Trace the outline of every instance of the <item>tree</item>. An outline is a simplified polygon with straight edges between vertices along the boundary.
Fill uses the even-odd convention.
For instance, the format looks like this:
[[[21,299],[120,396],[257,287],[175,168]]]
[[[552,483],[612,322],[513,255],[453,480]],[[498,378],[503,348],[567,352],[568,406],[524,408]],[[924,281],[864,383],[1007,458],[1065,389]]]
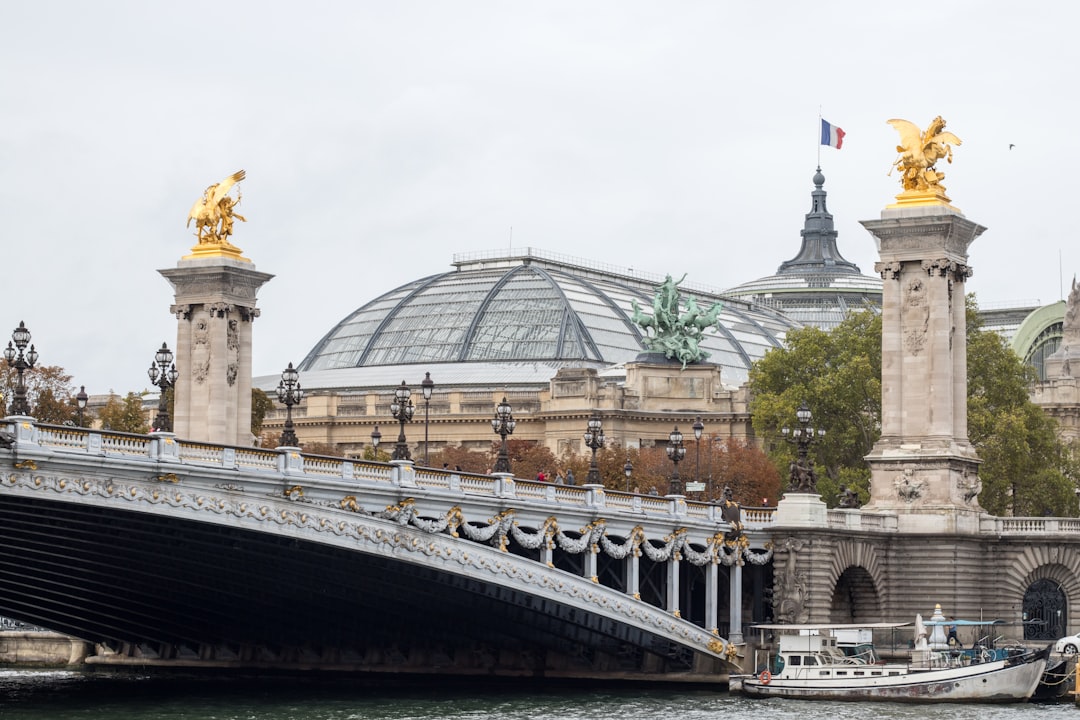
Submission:
[[[711,483],[712,499],[721,499],[723,487],[730,487],[736,501],[744,505],[758,506],[769,499],[774,505],[781,493],[781,477],[775,466],[762,450],[738,439],[729,439],[716,444],[716,453],[712,461],[715,465],[715,482]]]
[[[836,505],[840,483],[856,491],[864,501],[868,496],[869,469],[863,459],[880,435],[881,393],[880,381],[881,319],[868,311],[851,314],[831,332],[809,327],[788,333],[786,347],[769,351],[750,371],[751,409],[756,434],[770,440],[770,456],[780,469],[786,467],[795,454],[789,443],[777,442],[779,427],[792,424],[796,407],[804,400],[813,412],[813,425],[829,431],[811,445],[811,455],[822,472],[817,488],[830,505]],[[1029,400],[1028,389],[1035,376],[997,333],[981,330],[974,296],[967,297],[968,436],[983,462],[979,472],[983,487],[979,502],[987,511],[997,514],[1077,516],[1073,454],[1056,436],[1055,423]]]
[[[432,467],[439,468],[445,466],[452,470],[460,467],[462,471],[473,473],[484,473],[494,465],[487,452],[470,450],[462,445],[458,446],[449,445],[430,454],[430,463]]]
[[[997,515],[1032,516],[1077,516],[1075,481],[1071,479],[1072,461],[1070,449],[1058,439],[1056,422],[1030,401],[1029,388],[1037,379],[1036,372],[1016,355],[1000,335],[982,329],[973,295],[969,296],[967,306],[968,342],[968,436],[983,461],[979,474],[983,488],[979,497],[980,503],[987,511]]]
[[[334,457],[341,455],[334,444],[315,441],[300,442],[300,447],[303,453],[311,455],[320,455]]]
[[[32,416],[41,423],[60,424],[75,420],[77,415],[74,397],[75,393],[71,383],[72,377],[60,366],[39,366],[24,371],[24,382]],[[17,370],[6,362],[1,362],[0,367],[0,391],[3,395],[3,409],[5,414],[14,396],[17,379]]]
[[[100,409],[99,414],[102,429],[134,433],[147,433],[149,429],[149,424],[143,411],[142,397],[147,393],[130,392],[122,399],[114,393],[110,392],[109,398],[104,407]]]
[[[369,445],[364,448],[362,455],[363,460],[382,462],[389,462],[391,459],[391,454]]]
[[[262,390],[258,388],[252,388],[251,393],[251,433],[256,436],[260,436],[262,431],[262,426],[267,413],[274,408],[273,402],[267,394]]]
[[[542,470],[553,479],[557,468],[557,462],[553,453],[545,446],[534,441],[511,439],[507,439],[508,453],[513,474],[518,478],[533,479]],[[487,462],[487,467],[493,467],[501,445],[501,440],[492,443]]]
[[[770,350],[750,370],[751,408],[755,433],[766,440],[768,453],[778,468],[786,469],[797,453],[794,445],[781,441],[780,428],[794,424],[796,410],[804,401],[812,411],[812,426],[826,429],[828,433],[811,444],[811,457],[819,469],[818,489],[830,504],[835,504],[841,483],[854,490],[865,500],[869,497],[869,468],[863,460],[880,435],[881,395],[881,318],[872,311],[850,313],[837,327],[830,331],[807,327],[788,332],[785,347]]]

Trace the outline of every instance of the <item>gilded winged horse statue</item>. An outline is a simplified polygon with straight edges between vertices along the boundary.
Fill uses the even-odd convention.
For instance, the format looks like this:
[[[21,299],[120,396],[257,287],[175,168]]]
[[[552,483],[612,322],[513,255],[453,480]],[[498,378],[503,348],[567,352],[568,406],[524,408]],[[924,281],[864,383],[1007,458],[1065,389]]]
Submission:
[[[961,140],[952,133],[944,130],[946,123],[939,115],[931,123],[925,132],[909,121],[900,119],[891,119],[887,122],[896,129],[900,136],[900,143],[896,149],[900,155],[893,164],[896,169],[900,171],[902,185],[905,191],[926,192],[944,191],[941,181],[946,175],[935,170],[935,163],[944,157],[948,163],[952,162],[952,145],[962,145]]]
[[[232,233],[234,220],[238,219],[246,222],[246,218],[235,212],[235,207],[239,201],[239,197],[235,199],[228,195],[235,184],[245,179],[245,170],[240,170],[220,182],[209,186],[191,208],[187,223],[188,228],[193,219],[196,223],[196,235],[200,244],[218,244],[229,245],[229,237]]]

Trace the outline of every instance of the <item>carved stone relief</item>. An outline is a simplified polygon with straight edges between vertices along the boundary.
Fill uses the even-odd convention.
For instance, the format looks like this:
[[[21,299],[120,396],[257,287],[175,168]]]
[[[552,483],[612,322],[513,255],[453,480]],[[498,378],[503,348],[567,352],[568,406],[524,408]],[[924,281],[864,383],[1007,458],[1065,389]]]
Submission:
[[[899,498],[906,502],[911,503],[922,496],[926,484],[924,480],[914,479],[914,471],[909,468],[904,470],[903,475],[895,480],[894,484]]]
[[[925,346],[928,329],[929,309],[925,279],[914,275],[908,281],[904,291],[905,296],[902,308],[902,322],[904,329],[904,342],[907,349],[912,355],[918,355]]]
[[[773,598],[775,621],[782,623],[806,623],[810,614],[807,606],[808,594],[808,581],[806,573],[797,571],[797,553],[810,543],[797,538],[789,537],[780,543],[777,548],[787,550],[787,557],[783,569],[774,575],[774,593]]]
[[[193,323],[192,337],[191,370],[193,380],[198,384],[204,383],[208,376],[210,368],[211,354],[208,319],[205,313],[199,313]]]
[[[957,477],[957,488],[966,504],[971,505],[975,504],[975,499],[981,491],[981,480],[977,474],[971,474],[966,468],[961,477]]]
[[[227,327],[227,342],[228,362],[226,378],[229,386],[235,385],[239,370],[240,354],[240,345],[238,333],[238,321],[234,319],[229,319]]]

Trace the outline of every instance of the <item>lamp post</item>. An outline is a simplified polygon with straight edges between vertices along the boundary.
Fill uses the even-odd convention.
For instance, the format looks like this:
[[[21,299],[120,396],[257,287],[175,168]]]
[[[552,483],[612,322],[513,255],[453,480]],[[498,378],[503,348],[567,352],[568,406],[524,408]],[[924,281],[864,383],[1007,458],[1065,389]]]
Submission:
[[[77,419],[79,427],[84,427],[84,411],[87,406],[89,397],[85,391],[85,386],[80,386],[80,390],[76,397],[76,403]]]
[[[501,402],[497,405],[494,417],[491,421],[493,431],[501,437],[501,445],[493,471],[497,473],[511,473],[511,467],[508,454],[507,436],[513,433],[516,423],[512,415],[512,408],[504,396]]]
[[[378,448],[382,436],[378,426],[376,424],[370,436],[373,450],[373,460],[378,460]]]
[[[172,432],[172,425],[168,410],[167,395],[167,389],[174,387],[179,374],[173,362],[174,356],[163,341],[161,348],[155,353],[154,360],[148,370],[148,375],[152,383],[159,388],[159,400],[158,411],[154,421],[154,432]]]
[[[685,457],[686,449],[683,443],[683,434],[679,431],[676,425],[673,430],[669,435],[669,443],[666,449],[667,454],[673,463],[673,473],[671,479],[671,494],[682,495],[681,482],[678,469],[679,462]]]
[[[411,390],[403,380],[400,386],[394,390],[394,400],[391,405],[392,416],[399,422],[399,434],[391,460],[411,460],[404,429],[406,423],[411,421],[415,410],[411,398]]]
[[[424,380],[420,383],[425,403],[425,411],[424,462],[425,466],[429,466],[429,441],[428,437],[429,427],[429,405],[435,384],[430,376],[430,372],[426,372]]]
[[[694,478],[695,482],[700,482],[700,440],[703,433],[704,425],[699,415],[692,427],[695,440],[695,469]]]
[[[286,418],[283,431],[280,437],[279,444],[284,447],[299,447],[299,442],[295,433],[292,415],[292,407],[300,403],[303,397],[303,391],[298,380],[298,373],[291,362],[282,373],[281,380],[277,389],[279,401],[286,405]]]
[[[791,467],[788,491],[793,492],[803,492],[816,493],[816,474],[812,465],[808,459],[809,448],[816,438],[824,437],[826,433],[822,428],[816,429],[809,425],[812,420],[812,413],[804,400],[796,411],[796,416],[799,426],[793,429],[784,426],[781,430],[785,440],[796,445],[797,449],[797,460]]]
[[[590,468],[587,474],[586,483],[591,484],[603,484],[598,467],[596,457],[597,450],[604,445],[605,439],[602,427],[602,420],[598,413],[594,412],[587,422],[587,430],[583,436],[586,447],[590,447],[592,454]]]
[[[626,492],[630,492],[630,483],[633,470],[633,466],[630,459],[628,454],[625,464],[623,468],[626,479]]]
[[[19,325],[13,332],[12,337],[14,348],[11,340],[4,351],[4,355],[9,365],[15,368],[17,375],[14,397],[9,408],[9,414],[14,415],[29,416],[30,410],[24,378],[24,373],[27,369],[31,369],[35,366],[38,356],[33,345],[29,345],[29,351],[24,354],[24,350],[30,342],[31,334],[25,325],[21,320]]]

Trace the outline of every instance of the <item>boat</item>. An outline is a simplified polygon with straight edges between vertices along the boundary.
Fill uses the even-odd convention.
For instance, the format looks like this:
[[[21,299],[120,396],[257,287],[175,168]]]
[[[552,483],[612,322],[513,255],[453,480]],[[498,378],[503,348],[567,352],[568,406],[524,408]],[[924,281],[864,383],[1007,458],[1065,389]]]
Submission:
[[[909,623],[757,625],[758,631],[773,633],[779,642],[777,653],[770,653],[754,675],[731,675],[729,689],[752,698],[772,698],[912,702],[1021,702],[1029,700],[1042,679],[1050,651],[1049,646],[1040,650],[1019,647],[994,655],[963,652],[960,648],[934,649],[929,646],[926,627],[918,615],[915,624],[916,640],[905,661],[882,660],[871,640],[874,630],[897,630],[910,627]],[[853,639],[843,636],[858,633]]]
[[[1016,654],[1019,649],[1027,649],[1031,642],[1011,639],[1003,633],[1014,632],[1018,637],[1023,635],[1023,626],[1033,621],[1025,621],[1018,629],[1014,624],[999,620],[985,620],[945,619],[938,605],[935,609],[935,615],[924,624],[930,630],[929,647],[934,648],[960,649],[961,654],[977,657],[983,662],[1000,659]],[[1072,689],[1075,669],[1074,658],[1051,651],[1042,677],[1030,700],[1043,702],[1056,700],[1063,697]],[[963,644],[962,639],[970,640],[968,644]],[[949,639],[956,632],[955,640]]]

